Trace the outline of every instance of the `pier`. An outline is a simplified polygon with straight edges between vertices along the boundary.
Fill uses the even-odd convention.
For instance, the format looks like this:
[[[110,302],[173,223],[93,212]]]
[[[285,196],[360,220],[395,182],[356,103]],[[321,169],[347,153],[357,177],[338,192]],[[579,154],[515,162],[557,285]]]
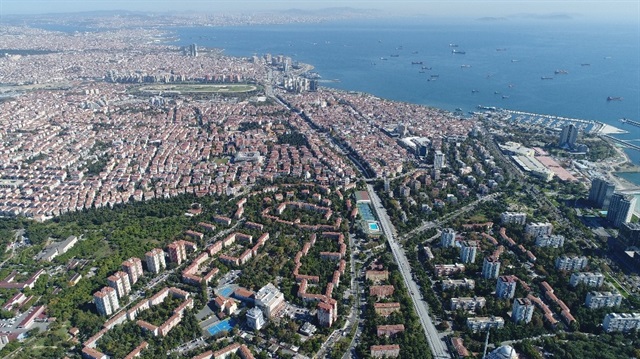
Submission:
[[[640,127],[640,122],[624,118],[623,118],[619,120],[623,123],[629,124],[638,127]]]
[[[635,149],[640,151],[640,146],[633,144],[632,144],[627,141],[613,137],[613,136],[605,134],[602,134],[601,137],[612,140],[613,141],[623,145],[629,148]]]

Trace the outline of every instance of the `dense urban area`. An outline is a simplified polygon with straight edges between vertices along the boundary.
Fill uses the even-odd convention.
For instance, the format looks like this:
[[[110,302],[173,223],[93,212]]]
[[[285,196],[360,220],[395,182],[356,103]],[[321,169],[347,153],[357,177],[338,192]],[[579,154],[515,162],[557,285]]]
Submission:
[[[105,15],[75,20],[93,24],[96,31],[64,33],[4,22],[0,27],[0,207],[0,356],[8,358],[462,358],[640,358],[640,277],[640,224],[634,212],[637,188],[611,174],[629,166],[625,154],[607,134],[617,129],[599,123],[482,107],[468,115],[321,87],[311,64],[294,62],[288,54],[260,54],[247,58],[229,57],[218,49],[168,45],[172,34],[162,27],[322,21],[323,17],[117,16]],[[53,16],[41,21],[68,25],[74,22]]]

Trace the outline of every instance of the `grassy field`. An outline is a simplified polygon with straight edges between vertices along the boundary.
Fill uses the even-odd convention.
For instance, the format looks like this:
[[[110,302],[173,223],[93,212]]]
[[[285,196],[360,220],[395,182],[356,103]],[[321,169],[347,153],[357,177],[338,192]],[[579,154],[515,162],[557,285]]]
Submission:
[[[148,85],[136,88],[136,90],[140,92],[161,92],[159,91],[168,92],[191,93],[245,93],[254,91],[258,89],[257,85],[243,84],[156,84],[152,85]]]

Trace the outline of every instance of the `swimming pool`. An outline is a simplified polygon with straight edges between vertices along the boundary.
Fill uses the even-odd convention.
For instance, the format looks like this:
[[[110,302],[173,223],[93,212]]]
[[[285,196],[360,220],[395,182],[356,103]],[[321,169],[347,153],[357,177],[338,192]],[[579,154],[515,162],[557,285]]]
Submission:
[[[229,298],[233,292],[233,288],[229,287],[224,287],[218,291],[220,295],[226,298]]]
[[[237,323],[234,319],[230,318],[222,321],[208,328],[207,329],[208,333],[213,336],[214,335],[220,332],[225,331],[229,332]]]
[[[368,226],[369,224],[369,229],[372,231],[378,231],[379,229],[379,227],[377,223],[369,223]]]

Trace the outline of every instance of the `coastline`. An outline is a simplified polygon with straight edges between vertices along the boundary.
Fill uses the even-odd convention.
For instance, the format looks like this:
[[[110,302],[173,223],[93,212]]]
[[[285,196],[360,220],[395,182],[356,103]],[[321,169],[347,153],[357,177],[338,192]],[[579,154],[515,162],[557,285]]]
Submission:
[[[607,176],[615,185],[617,190],[631,190],[640,189],[640,185],[634,183],[618,175],[618,173],[640,173],[640,166],[633,164],[629,157],[622,148],[614,145],[617,155],[614,160],[621,156],[621,160],[611,163],[607,172]]]

